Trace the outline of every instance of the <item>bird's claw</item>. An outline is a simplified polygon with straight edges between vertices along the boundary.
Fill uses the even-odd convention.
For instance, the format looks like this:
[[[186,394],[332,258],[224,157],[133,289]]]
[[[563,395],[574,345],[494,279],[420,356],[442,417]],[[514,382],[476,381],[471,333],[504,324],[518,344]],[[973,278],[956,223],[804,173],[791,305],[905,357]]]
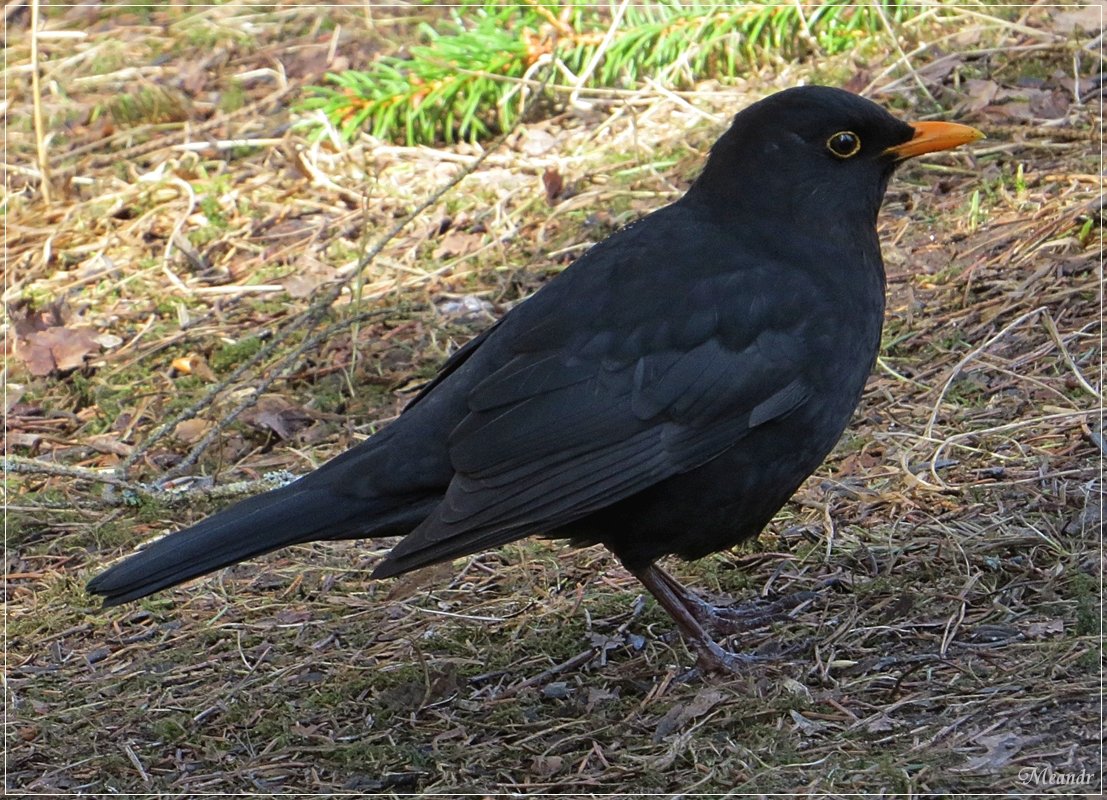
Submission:
[[[689,605],[689,610],[701,625],[719,635],[731,635],[757,629],[778,620],[788,617],[790,613],[814,600],[819,596],[817,591],[808,591],[791,593],[771,601],[760,600],[736,606],[718,606],[699,600]]]

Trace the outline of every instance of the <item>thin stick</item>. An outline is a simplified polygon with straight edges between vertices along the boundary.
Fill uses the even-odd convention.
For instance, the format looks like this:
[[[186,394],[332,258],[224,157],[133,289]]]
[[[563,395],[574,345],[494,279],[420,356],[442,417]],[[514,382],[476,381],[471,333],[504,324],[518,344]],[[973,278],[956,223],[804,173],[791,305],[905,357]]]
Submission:
[[[15,474],[46,475],[109,484],[139,491],[139,487],[133,483],[115,476],[109,472],[45,462],[40,460],[27,458],[15,455],[6,455],[3,459],[4,471]]]
[[[1050,336],[1081,387],[1096,399],[1102,402],[1102,395],[1087,379],[1080,370],[1072,356],[1067,349],[1051,315],[1046,311],[1043,315],[1042,320]]]
[[[939,105],[931,92],[914,67],[910,59],[900,44],[898,35],[886,14],[882,3],[875,3],[873,6],[881,20],[902,63],[920,90],[932,104]]]
[[[32,85],[33,115],[36,143],[37,157],[40,173],[40,186],[45,205],[51,205],[51,185],[46,146],[46,136],[42,110],[38,42],[38,31],[40,19],[40,0],[31,0],[31,28],[30,45]]]
[[[610,24],[602,40],[585,67],[577,78],[575,86],[569,97],[569,105],[573,107],[578,106],[578,95],[580,91],[592,76],[599,62],[610,45],[631,1],[624,0],[617,8]]]

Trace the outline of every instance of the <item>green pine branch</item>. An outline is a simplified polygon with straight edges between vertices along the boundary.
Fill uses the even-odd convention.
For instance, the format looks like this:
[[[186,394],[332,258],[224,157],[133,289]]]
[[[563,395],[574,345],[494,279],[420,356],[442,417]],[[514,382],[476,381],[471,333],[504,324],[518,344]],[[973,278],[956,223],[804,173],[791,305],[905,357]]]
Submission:
[[[611,14],[579,0],[544,0],[523,5],[502,0],[490,0],[457,8],[446,33],[425,24],[418,29],[423,43],[410,47],[410,57],[384,56],[365,70],[326,75],[327,85],[308,87],[308,98],[299,105],[302,111],[321,110],[348,140],[364,129],[379,137],[409,144],[476,140],[496,134],[512,125],[521,107],[518,83],[539,58],[552,53],[573,75],[580,75],[590,65],[610,26]],[[746,65],[772,55],[790,59],[816,48],[829,55],[848,50],[886,28],[885,18],[895,24],[920,11],[897,0],[859,5],[843,0],[783,6],[762,1],[739,6],[700,0],[668,0],[629,8],[584,85],[591,87],[632,87],[647,75],[672,88],[685,88],[707,77],[730,78]]]

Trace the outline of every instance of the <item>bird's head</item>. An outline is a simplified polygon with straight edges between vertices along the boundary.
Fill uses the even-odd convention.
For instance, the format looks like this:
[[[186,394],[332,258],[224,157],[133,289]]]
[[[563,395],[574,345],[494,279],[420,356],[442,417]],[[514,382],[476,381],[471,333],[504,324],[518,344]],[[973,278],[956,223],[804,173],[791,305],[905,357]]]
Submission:
[[[689,192],[689,198],[703,197],[723,213],[739,210],[782,222],[831,223],[852,219],[868,226],[873,225],[889,179],[896,166],[904,160],[925,153],[948,149],[982,138],[984,134],[968,126],[944,122],[904,123],[870,100],[840,89],[820,86],[808,86],[784,90],[753,104],[736,115],[729,130],[715,143],[703,171]]]

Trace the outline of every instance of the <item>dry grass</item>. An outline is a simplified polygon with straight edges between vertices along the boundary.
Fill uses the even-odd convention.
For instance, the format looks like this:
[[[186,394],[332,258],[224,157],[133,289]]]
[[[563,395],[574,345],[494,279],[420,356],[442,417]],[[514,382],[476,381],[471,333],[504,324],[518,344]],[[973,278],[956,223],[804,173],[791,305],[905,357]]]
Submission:
[[[209,512],[205,482],[169,496],[150,485],[175,469],[251,490],[266,471],[303,472],[384,424],[448,350],[533,289],[592,240],[680,193],[728,115],[749,99],[812,74],[811,66],[780,65],[736,87],[612,94],[592,107],[526,126],[361,267],[370,244],[475,158],[476,150],[315,145],[285,126],[298,85],[403,36],[406,19],[382,20],[367,34],[363,9],[334,10],[329,19],[357,36],[332,38],[316,13],[214,8],[126,15],[79,8],[47,15],[52,27],[86,31],[84,40],[50,39],[42,50],[54,204],[42,205],[32,125],[9,127],[7,300],[59,305],[65,328],[89,325],[102,337],[83,370],[33,378],[16,351],[6,367],[9,462],[6,568],[6,783],[8,793],[469,792],[851,793],[1092,792],[1101,784],[1102,376],[1100,94],[1056,95],[1064,114],[1051,122],[998,96],[962,116],[992,136],[977,150],[911,165],[894,182],[881,221],[890,292],[884,354],[845,440],[755,546],[672,568],[710,598],[743,600],[839,582],[789,618],[730,644],[774,656],[739,679],[686,680],[690,658],[666,618],[607,554],[532,540],[384,584],[366,576],[390,542],[324,543],[281,552],[106,614],[80,588],[92,572],[150,535]],[[874,67],[878,99],[900,105],[981,97],[980,81],[1044,92],[1072,73],[1097,74],[1103,62],[1053,29],[1048,9],[1002,24],[967,13],[957,28],[924,32],[950,56],[909,52],[916,71],[893,84]],[[7,43],[12,108],[29,105],[28,47]],[[1033,769],[1088,779],[1055,787],[1025,781]],[[553,168],[570,189],[551,206],[540,179]],[[224,423],[267,374],[266,402]],[[825,63],[814,76],[841,83],[851,67]],[[334,304],[318,300],[348,278]]]

